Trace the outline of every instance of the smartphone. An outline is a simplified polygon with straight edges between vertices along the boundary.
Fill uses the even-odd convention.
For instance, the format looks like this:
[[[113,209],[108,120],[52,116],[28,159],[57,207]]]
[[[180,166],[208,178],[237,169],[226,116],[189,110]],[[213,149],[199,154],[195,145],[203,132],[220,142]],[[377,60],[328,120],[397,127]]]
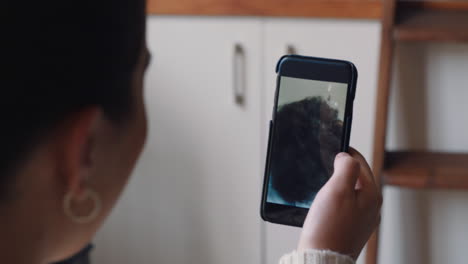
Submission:
[[[336,154],[348,151],[353,112],[353,103],[356,91],[357,70],[353,63],[348,61],[292,55],[282,56],[276,67],[277,77],[277,84],[272,118],[270,127],[261,206],[261,216],[265,221],[292,226],[302,227],[310,206],[318,192],[331,176],[333,172],[333,165]]]

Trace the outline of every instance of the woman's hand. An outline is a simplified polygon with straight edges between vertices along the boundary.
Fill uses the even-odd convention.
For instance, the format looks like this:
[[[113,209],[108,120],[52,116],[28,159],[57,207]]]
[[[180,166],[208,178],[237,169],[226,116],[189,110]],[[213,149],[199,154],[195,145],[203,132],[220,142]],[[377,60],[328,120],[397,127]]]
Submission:
[[[367,163],[361,154],[352,148],[350,154],[344,153],[339,153],[336,157],[334,163],[334,171],[333,175],[330,179],[318,193],[310,209],[304,224],[298,247],[300,251],[307,249],[326,249],[350,256],[356,260],[368,239],[380,221],[380,210],[382,202],[382,196],[380,192],[380,188],[376,185],[372,172]]]

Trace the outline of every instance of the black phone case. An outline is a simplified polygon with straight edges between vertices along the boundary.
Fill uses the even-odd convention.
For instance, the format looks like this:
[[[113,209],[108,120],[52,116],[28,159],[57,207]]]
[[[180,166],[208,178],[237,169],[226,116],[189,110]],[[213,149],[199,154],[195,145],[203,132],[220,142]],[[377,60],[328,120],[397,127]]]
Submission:
[[[265,166],[260,214],[263,220],[268,222],[291,226],[302,227],[306,216],[307,216],[308,209],[300,208],[295,209],[292,214],[287,215],[287,217],[277,218],[273,219],[267,216],[266,211],[265,213],[268,187],[270,161],[275,114],[275,110],[277,106],[282,64],[289,59],[297,59],[309,61],[324,62],[329,62],[343,64],[350,67],[351,71],[350,79],[348,83],[350,86],[347,93],[343,139],[342,142],[341,151],[348,152],[352,122],[353,112],[353,104],[356,92],[357,76],[358,78],[357,70],[354,64],[348,61],[322,58],[302,56],[298,55],[286,55],[281,57],[276,66],[277,80],[275,95],[275,101],[273,109],[272,119],[269,123],[269,133],[267,151]],[[286,207],[293,207],[291,206],[283,206]]]

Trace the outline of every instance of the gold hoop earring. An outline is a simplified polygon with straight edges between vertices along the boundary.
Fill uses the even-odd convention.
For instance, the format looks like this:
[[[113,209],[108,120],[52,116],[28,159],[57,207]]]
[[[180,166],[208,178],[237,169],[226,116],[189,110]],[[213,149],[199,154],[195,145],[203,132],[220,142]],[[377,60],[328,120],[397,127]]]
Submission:
[[[67,216],[74,222],[78,224],[86,224],[91,222],[96,219],[99,214],[101,210],[102,205],[101,204],[101,200],[96,192],[88,188],[83,192],[83,198],[78,199],[81,202],[89,200],[93,202],[93,207],[88,215],[78,215],[73,212],[72,206],[73,196],[71,192],[67,193],[64,197],[63,204],[63,208],[66,216]]]

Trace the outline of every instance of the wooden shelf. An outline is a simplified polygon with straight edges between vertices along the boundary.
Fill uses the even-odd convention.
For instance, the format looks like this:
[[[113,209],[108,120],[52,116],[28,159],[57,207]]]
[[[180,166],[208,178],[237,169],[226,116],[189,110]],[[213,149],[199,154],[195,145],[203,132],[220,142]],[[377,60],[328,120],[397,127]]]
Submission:
[[[386,152],[383,174],[384,184],[402,186],[400,187],[419,188],[452,189],[468,189],[468,154],[443,153],[425,152]]]
[[[468,4],[463,5],[453,6],[445,5],[422,5],[418,6],[404,5],[398,8],[394,33],[394,39],[401,41],[427,41],[450,42],[468,42]],[[455,7],[460,8],[455,10]]]
[[[404,152],[389,152],[385,150],[386,143],[392,78],[394,71],[399,71],[394,62],[396,43],[407,41],[416,41],[427,42],[431,41],[446,42],[468,42],[468,1],[449,0],[439,1],[414,1],[382,0],[382,29],[375,122],[375,128],[372,166],[377,183],[409,188],[432,189],[449,189],[468,190],[468,154],[443,153],[410,151]],[[368,242],[367,247],[366,264],[377,264],[378,260],[379,238],[378,228]]]
[[[381,8],[382,4],[380,0],[182,0],[178,1],[170,0],[147,0],[147,9],[149,14],[166,15],[186,15],[219,16],[262,16],[285,17],[310,17],[333,18],[353,18],[380,19],[382,11]]]

